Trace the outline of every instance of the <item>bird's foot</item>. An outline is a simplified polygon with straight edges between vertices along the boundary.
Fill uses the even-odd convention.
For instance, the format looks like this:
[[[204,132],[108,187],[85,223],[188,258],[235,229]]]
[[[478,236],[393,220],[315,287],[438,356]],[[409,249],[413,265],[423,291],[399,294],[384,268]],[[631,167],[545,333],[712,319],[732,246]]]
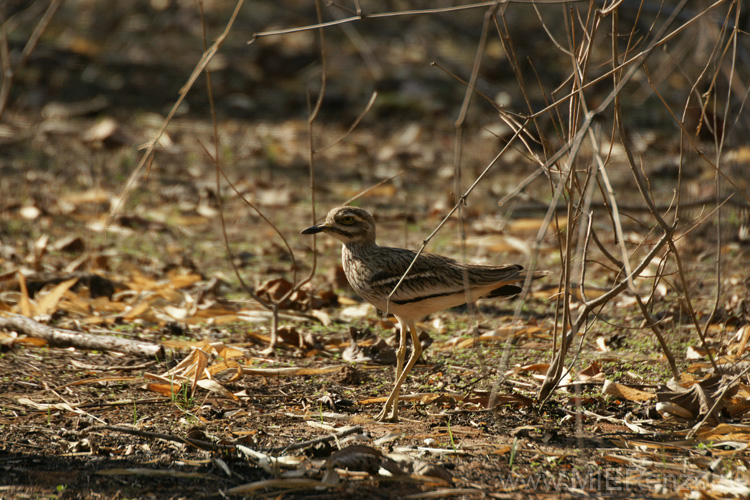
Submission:
[[[395,405],[390,408],[386,405],[381,411],[374,419],[379,422],[383,422],[398,423],[398,414],[397,409]]]
[[[260,352],[261,355],[270,357],[275,356],[276,352],[275,351],[275,346],[270,344],[267,348],[261,351]]]

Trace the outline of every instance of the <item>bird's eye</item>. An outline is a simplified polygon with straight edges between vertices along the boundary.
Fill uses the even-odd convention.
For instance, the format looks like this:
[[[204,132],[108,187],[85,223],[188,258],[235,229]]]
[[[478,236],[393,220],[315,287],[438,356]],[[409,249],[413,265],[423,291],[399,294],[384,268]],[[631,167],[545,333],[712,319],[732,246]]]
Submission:
[[[354,223],[355,222],[355,218],[351,215],[341,216],[340,221],[341,223],[346,225],[350,225]]]

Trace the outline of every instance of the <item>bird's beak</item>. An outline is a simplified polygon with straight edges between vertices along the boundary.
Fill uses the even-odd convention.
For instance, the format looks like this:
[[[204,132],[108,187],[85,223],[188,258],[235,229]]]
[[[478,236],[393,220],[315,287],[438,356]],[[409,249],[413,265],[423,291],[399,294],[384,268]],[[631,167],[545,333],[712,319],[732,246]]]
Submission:
[[[327,225],[323,224],[318,224],[320,225],[315,225],[305,229],[300,233],[303,234],[314,234],[319,233],[325,231],[329,228]]]

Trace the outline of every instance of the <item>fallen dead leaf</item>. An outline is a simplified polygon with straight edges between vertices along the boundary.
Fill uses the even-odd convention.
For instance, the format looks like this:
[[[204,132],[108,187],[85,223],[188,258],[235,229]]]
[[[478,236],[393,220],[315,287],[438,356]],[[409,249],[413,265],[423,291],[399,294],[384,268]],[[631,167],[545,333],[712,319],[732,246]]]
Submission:
[[[36,314],[41,315],[48,315],[53,313],[57,308],[58,303],[65,294],[78,280],[78,278],[73,278],[60,283],[49,292],[41,297],[37,302],[36,309]]]
[[[626,399],[630,401],[640,402],[653,400],[657,397],[655,393],[650,393],[629,387],[625,385],[606,380],[602,389],[602,393],[616,397]]]
[[[520,253],[525,255],[529,255],[531,247],[527,241],[507,235],[497,235],[493,235],[467,238],[465,244],[470,247],[480,248],[489,252],[511,252]]]
[[[28,205],[19,209],[19,214],[25,219],[30,220],[34,220],[38,218],[41,214],[41,210],[37,207],[32,205]]]

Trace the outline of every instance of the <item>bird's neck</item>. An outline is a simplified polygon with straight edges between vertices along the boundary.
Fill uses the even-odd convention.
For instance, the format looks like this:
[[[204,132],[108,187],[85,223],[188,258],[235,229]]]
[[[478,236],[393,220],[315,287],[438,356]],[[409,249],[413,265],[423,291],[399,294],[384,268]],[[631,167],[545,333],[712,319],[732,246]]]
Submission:
[[[373,247],[377,245],[374,239],[365,239],[361,240],[351,241],[343,244],[345,245],[343,246],[351,250],[356,250],[356,249]]]
[[[360,255],[367,252],[370,248],[377,247],[377,245],[374,239],[368,239],[366,240],[360,240],[348,242],[342,245],[342,253],[345,258],[347,257],[347,254],[352,255]]]

